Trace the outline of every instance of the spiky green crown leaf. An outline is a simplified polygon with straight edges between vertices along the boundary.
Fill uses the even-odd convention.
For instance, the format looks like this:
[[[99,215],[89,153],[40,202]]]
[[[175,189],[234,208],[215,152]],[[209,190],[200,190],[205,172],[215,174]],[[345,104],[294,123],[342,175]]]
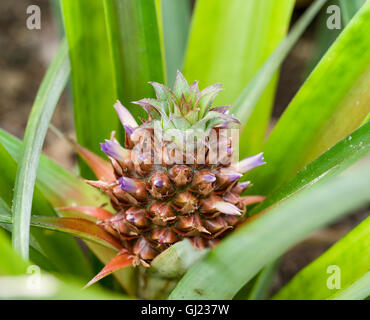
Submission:
[[[212,104],[216,96],[221,90],[221,84],[216,84],[208,87],[201,91],[199,89],[197,80],[190,87],[182,74],[178,71],[173,90],[161,84],[155,82],[151,82],[156,94],[157,99],[143,99],[134,103],[144,108],[147,112],[149,116],[149,120],[144,123],[145,127],[159,128],[165,132],[171,132],[171,130],[176,129],[181,131],[190,130],[207,135],[210,129],[220,126],[227,127],[233,124],[239,124],[238,120],[228,113],[229,106],[225,106],[212,108]]]

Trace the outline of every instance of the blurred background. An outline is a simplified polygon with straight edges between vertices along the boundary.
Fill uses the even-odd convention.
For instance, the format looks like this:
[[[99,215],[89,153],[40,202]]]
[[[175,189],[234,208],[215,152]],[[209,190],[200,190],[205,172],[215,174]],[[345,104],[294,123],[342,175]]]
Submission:
[[[29,114],[39,85],[48,65],[51,61],[56,51],[63,32],[63,25],[59,14],[58,0],[1,0],[0,5],[0,70],[1,75],[0,88],[0,127],[22,139]],[[336,30],[321,28],[327,12],[323,11],[311,25],[289,55],[282,67],[274,108],[274,116],[278,118],[293,97],[311,70],[313,65],[317,62],[340,32]],[[359,212],[354,214],[349,218],[316,233],[292,249],[283,257],[275,284],[274,291],[290,280],[296,272],[320,255],[364,218],[366,212]],[[63,141],[51,133],[48,133],[44,149],[45,153],[57,162],[69,169],[74,169],[76,159],[70,147]],[[52,123],[68,135],[73,137],[72,107],[70,103],[71,90],[67,89],[60,100],[53,117]],[[41,30],[30,30],[26,28],[27,6],[37,4],[41,10]],[[292,23],[299,17],[311,0],[298,0],[293,14]],[[273,120],[271,127],[275,124]]]

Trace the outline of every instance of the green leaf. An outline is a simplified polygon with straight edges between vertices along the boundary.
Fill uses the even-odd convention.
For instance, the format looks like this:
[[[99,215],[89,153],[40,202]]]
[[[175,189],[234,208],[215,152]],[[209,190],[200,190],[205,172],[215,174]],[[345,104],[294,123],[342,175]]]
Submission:
[[[162,0],[162,9],[163,31],[167,72],[167,80],[169,86],[172,87],[175,80],[177,70],[182,70],[188,35],[190,24],[190,0]]]
[[[30,240],[30,260],[45,270],[54,271],[58,269],[52,262],[48,259],[46,254],[36,239],[33,234],[31,229]],[[11,218],[11,209],[4,200],[0,196],[0,216],[7,216]],[[11,239],[12,226],[4,223],[0,223],[0,227],[9,235],[9,239]]]
[[[345,293],[346,289],[363,276],[369,271],[370,261],[370,218],[368,218],[360,224],[317,259],[302,270],[285,286],[274,296],[274,299],[326,299],[336,295],[337,297],[343,295],[350,297],[350,293]],[[341,290],[335,288],[330,289],[330,285],[334,285],[339,283],[334,281],[336,276],[339,278]],[[366,179],[370,178],[369,172],[364,172]],[[370,294],[368,285],[367,290],[368,292],[365,298]],[[369,281],[368,274],[364,280]],[[348,196],[344,198],[348,200]]]
[[[93,288],[81,291],[83,284],[73,278],[65,277],[62,279],[58,279],[42,271],[38,267],[25,261],[11,248],[11,243],[0,228],[0,299],[64,299],[91,299],[95,300],[110,299],[128,299],[128,296],[120,296],[97,288]],[[30,281],[32,276],[36,280],[37,274],[40,270],[40,277],[35,282],[39,285],[36,290],[30,288]]]
[[[267,299],[269,292],[271,288],[277,272],[278,271],[279,261],[280,263],[279,258],[278,260],[271,263],[264,268],[258,275],[247,297],[248,300],[263,300]]]
[[[349,23],[352,18],[365,2],[367,0],[339,0],[340,5],[342,10],[342,14],[343,20],[346,26]]]
[[[59,207],[75,205],[88,206],[100,206],[103,204],[108,204],[105,208],[109,208],[109,201],[108,197],[96,189],[86,184],[80,179],[67,171],[45,156],[41,154],[39,169],[37,175],[37,186],[51,204],[55,207]],[[134,295],[135,291],[135,287],[134,278],[132,277],[133,268],[122,270],[114,273],[114,275],[129,294]],[[18,158],[21,142],[16,138],[0,129],[0,140],[16,160]],[[105,264],[109,262],[115,255],[117,251],[89,242],[88,246],[101,261]]]
[[[81,179],[63,168],[44,155],[41,155],[39,166],[37,173],[37,186],[47,200],[55,207],[72,206],[72,205],[99,206],[110,201],[109,199],[95,188],[92,187],[87,184]],[[21,143],[18,139],[1,129],[0,130],[0,141],[15,160],[19,159]]]
[[[317,20],[315,25],[314,38],[314,48],[308,63],[307,64],[304,78],[306,78],[312,71],[324,55],[341,32],[341,29],[329,29],[327,26],[328,17],[327,8],[332,5],[339,5],[339,0],[329,0],[318,15]]]
[[[265,267],[255,276],[243,286],[233,298],[233,300],[266,300],[269,296],[269,292],[272,286],[279,268],[280,259],[278,259],[269,264]]]
[[[370,93],[368,89],[370,82],[370,38],[367,33],[370,28],[370,2],[368,1],[348,26],[341,34],[302,87],[282,116],[264,146],[266,166],[254,170],[249,177],[255,184],[253,191],[257,193],[267,194],[291,178],[301,169],[359,126],[370,111]]]
[[[185,60],[184,71],[186,78],[190,81],[199,80],[201,87],[205,87],[216,83],[222,83],[225,90],[219,94],[215,101],[219,105],[227,105],[233,103],[286,34],[295,1],[291,0],[276,1],[272,0],[258,1],[232,0],[198,0],[195,5]],[[248,144],[241,146],[241,155],[259,150],[264,138],[273,103],[277,80],[276,74],[271,81],[272,75],[268,79],[268,86],[264,94],[259,101],[248,125],[251,133],[248,137]]]
[[[110,136],[111,131],[119,129],[119,122],[113,107],[116,98],[114,90],[113,73],[113,68],[109,51],[109,46],[105,21],[103,0],[61,0],[66,35],[68,39],[70,60],[71,60],[74,116],[76,134],[78,143],[92,151],[103,156],[98,144]],[[94,176],[85,164],[80,159],[79,163],[82,176],[92,179]]]
[[[54,109],[65,86],[70,72],[67,42],[63,41],[57,54],[53,61],[49,67],[39,89],[28,121],[21,152],[14,189],[13,207],[12,207],[14,223],[12,237],[12,242],[15,249],[24,259],[28,259],[29,251],[29,228],[34,186],[40,155],[46,134]]]
[[[370,295],[370,272],[365,273],[361,278],[345,289],[343,290],[333,297],[329,299],[336,300],[363,300],[369,297]]]
[[[253,215],[288,198],[296,193],[301,191],[324,178],[341,172],[364,156],[370,153],[370,122],[368,122],[343,139],[308,165],[303,169],[287,183],[268,196],[266,200],[256,207],[251,210],[248,214]]]
[[[269,119],[270,109],[268,112],[257,105],[263,95],[271,80],[292,48],[327,0],[316,0],[295,25],[289,34],[277,47],[268,59],[264,63],[257,73],[241,93],[236,101],[233,105],[231,111],[243,123],[241,140],[249,142],[240,145],[240,155],[242,158],[253,153],[259,152],[264,138]],[[271,96],[272,98],[274,93],[272,90]],[[262,103],[266,104],[266,100]]]
[[[345,175],[337,176],[304,191],[296,196],[289,199],[280,205],[248,221],[232,234],[225,239],[202,260],[191,268],[181,280],[170,296],[171,299],[231,299],[240,289],[246,283],[263,267],[277,258],[290,248],[312,232],[350,213],[364,205],[369,203],[370,199],[369,191],[370,185],[370,163],[366,162],[350,171]],[[300,287],[302,295],[306,291]]]
[[[40,252],[48,258],[57,271],[71,274],[88,279],[91,275],[91,270],[79,246],[75,240],[62,234],[51,233],[40,230],[31,230],[32,239],[37,242],[37,246],[41,248]],[[0,142],[0,154],[2,173],[0,176],[0,197],[4,203],[0,208],[10,207],[12,202],[13,194],[12,186],[14,185],[17,167],[16,163]],[[51,217],[57,215],[51,206],[45,199],[36,186],[33,193],[32,210],[32,214],[36,213]]]
[[[104,0],[107,26],[109,37],[109,42],[113,64],[114,76],[114,87],[118,98],[131,112],[137,119],[146,117],[144,110],[136,106],[129,105],[130,101],[138,100],[147,97],[153,97],[154,92],[148,84],[148,81],[165,82],[165,69],[163,58],[163,44],[160,31],[160,27],[157,20],[157,15],[160,9],[158,4],[153,0]]]
[[[109,291],[96,288],[89,288],[86,290],[81,290],[84,284],[73,278],[68,278],[64,277],[59,279],[49,274],[42,272],[39,280],[37,290],[29,289],[30,276],[37,276],[32,274],[33,270],[39,270],[30,265],[29,273],[25,275],[2,277],[0,277],[0,298],[8,300],[126,300],[130,299],[128,296],[115,294]]]
[[[38,228],[32,228],[32,234],[40,228],[45,230],[49,230],[63,232],[87,241],[88,246],[105,265],[110,262],[113,256],[117,255],[117,250],[121,248],[120,243],[118,243],[116,239],[92,222],[80,219],[66,218],[32,216],[31,221],[31,225]],[[114,273],[115,276],[129,294],[133,296],[135,292],[135,287],[133,275],[133,268],[126,268],[125,270],[121,270]],[[9,210],[7,213],[6,209],[0,206],[0,223],[12,224],[12,220]],[[68,251],[68,241],[65,241],[67,252],[60,250],[64,256],[63,258],[67,261],[66,256],[73,258],[75,263],[78,263],[78,259],[73,255],[73,251]],[[79,266],[86,268],[85,263],[79,263]],[[57,233],[51,233],[51,235],[58,236],[64,236]],[[92,278],[90,272],[88,274],[88,278]],[[37,255],[38,259],[42,258]],[[55,262],[59,261],[51,259]]]
[[[25,273],[27,268],[27,263],[12,249],[11,244],[9,240],[6,236],[4,232],[0,228],[0,257],[1,255],[0,264],[0,276],[4,275],[19,274]]]
[[[118,250],[122,248],[121,244],[112,236],[103,229],[99,227],[96,223],[88,220],[76,218],[44,217],[46,216],[32,216],[30,222],[31,226],[49,230],[62,232],[77,237],[81,239],[90,241],[106,246],[106,247]],[[11,215],[5,214],[0,211],[0,223],[13,224],[13,220]]]
[[[186,239],[182,241],[175,244],[164,251],[159,255],[152,261],[150,270],[154,275],[159,276],[163,278],[170,279],[177,279],[181,277],[195,262],[203,257],[209,250],[199,250],[194,248],[190,241]]]

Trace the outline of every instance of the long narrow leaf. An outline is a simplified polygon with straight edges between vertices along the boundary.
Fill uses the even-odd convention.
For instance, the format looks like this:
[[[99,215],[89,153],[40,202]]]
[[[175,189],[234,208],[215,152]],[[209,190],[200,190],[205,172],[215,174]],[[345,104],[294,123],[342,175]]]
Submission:
[[[301,271],[285,286],[274,296],[274,299],[327,299],[332,296],[339,295],[349,286],[369,271],[370,263],[370,218],[368,218],[349,233],[313,262],[307,266]],[[300,288],[305,288],[303,293]],[[366,178],[370,178],[369,174]]]
[[[363,300],[369,297],[370,295],[370,271],[369,271],[358,280],[347,288],[339,293],[333,297],[329,298],[332,300]]]
[[[255,122],[252,115],[260,99],[271,80],[292,48],[310,23],[320,10],[327,0],[316,0],[295,25],[287,37],[282,41],[271,55],[266,61],[246,87],[233,105],[231,110],[247,129],[242,134],[242,139],[250,141],[250,137],[254,137],[261,128],[256,127]],[[240,153],[242,157],[252,153],[258,151],[250,148],[250,142],[247,144],[242,144]],[[260,145],[264,139],[264,135],[258,139]],[[265,117],[265,128],[269,117]],[[258,109],[256,112],[260,112]]]
[[[145,112],[140,108],[128,104],[132,101],[147,97],[153,96],[153,91],[147,83],[150,81],[155,81],[163,83],[165,79],[165,68],[163,58],[163,44],[158,24],[157,11],[155,0],[104,0],[104,2],[111,54],[113,60],[115,85],[116,94],[118,98],[132,113],[137,118],[146,116]]]
[[[104,264],[110,264],[110,255],[115,255],[117,251],[122,249],[121,243],[107,232],[98,226],[93,222],[84,219],[72,218],[61,218],[34,216],[31,220],[31,225],[39,228],[62,232],[79,238],[87,241],[88,246]],[[133,296],[135,286],[133,282],[133,268],[128,267],[132,264],[127,264],[125,269],[121,270],[117,269],[114,274],[117,278],[117,279],[129,294]],[[100,275],[93,279],[97,280],[101,279]]]
[[[258,168],[247,178],[256,183],[253,192],[267,194],[294,176],[298,171],[359,126],[368,114],[370,110],[370,90],[368,90],[370,81],[370,38],[367,33],[370,28],[370,4],[368,0],[359,12],[338,38],[308,79],[286,110],[271,134],[264,147],[266,161],[268,164],[262,170]]]
[[[273,284],[276,274],[278,270],[279,262],[279,258],[278,260],[271,263],[263,269],[257,277],[255,282],[252,287],[247,297],[248,300],[263,300],[267,299],[270,290]]]
[[[43,216],[32,216],[30,223],[32,226],[55,231],[63,232],[80,238],[85,240],[92,241],[99,244],[115,249],[122,249],[121,245],[116,239],[95,223],[84,219],[72,218],[47,217]],[[13,224],[12,216],[8,215],[0,214],[0,223]]]
[[[327,9],[332,5],[339,6],[339,0],[328,0],[327,5],[325,5],[321,11],[318,16],[315,24],[314,43],[314,50],[312,53],[308,63],[307,64],[305,72],[306,75],[310,74],[327,51],[341,32],[343,29],[329,29],[327,26],[328,16]]]
[[[4,275],[19,274],[25,273],[27,268],[27,263],[12,249],[11,244],[9,240],[6,236],[4,232],[0,228],[0,257],[1,255],[0,264],[0,276]]]
[[[203,87],[217,83],[222,83],[225,90],[219,94],[215,101],[219,105],[227,105],[234,103],[243,90],[286,34],[295,1],[289,0],[276,1],[272,0],[256,1],[234,0],[198,0],[195,5],[191,26],[188,45],[185,59],[184,72],[186,77],[189,81],[198,80]],[[273,76],[277,70],[276,68],[266,76],[267,80],[255,103],[260,101],[248,125],[252,133],[248,137],[248,143],[241,146],[241,156],[247,153],[252,153],[261,147],[269,119],[274,98],[277,80],[277,75]]]
[[[37,178],[37,185],[42,193],[46,195],[47,199],[54,207],[73,206],[77,205],[84,206],[100,206],[104,204],[108,204],[105,208],[109,208],[109,200],[106,196],[101,193],[96,189],[88,185],[74,175],[70,173],[45,156],[41,155],[40,163]],[[114,275],[127,292],[134,296],[135,293],[135,286],[132,267],[114,273]],[[19,157],[21,142],[16,138],[0,129],[0,140],[15,159]],[[105,264],[109,262],[115,255],[117,251],[92,243],[88,243],[88,246],[101,261]],[[72,258],[71,261],[75,261],[79,267],[83,268],[83,264],[77,262],[80,260]],[[59,253],[64,256],[64,260],[69,261],[65,259],[66,254],[63,254],[63,252],[55,251],[55,254]],[[37,210],[39,213],[45,211]],[[63,264],[59,262],[58,265]]]
[[[340,5],[342,10],[342,14],[343,20],[346,25],[349,23],[352,18],[365,2],[367,0],[339,0]]]
[[[103,0],[61,0],[66,35],[68,40],[71,63],[75,128],[78,143],[95,153],[103,156],[98,143],[109,137],[111,130],[118,130],[119,122],[113,108],[116,98],[114,90],[113,73],[105,21]],[[92,179],[94,176],[84,163],[79,161],[82,176]]]
[[[58,279],[42,271],[38,280],[37,288],[30,286],[30,276],[34,275],[38,270],[35,265],[31,265],[30,263],[25,261],[11,248],[11,243],[0,228],[0,299],[33,299],[85,299],[83,300],[91,299],[95,300],[110,299],[128,299],[128,297],[110,293],[97,288],[93,288],[82,291],[81,289],[83,285],[75,279],[68,278]]]
[[[176,71],[182,69],[190,24],[190,0],[162,0],[163,35],[164,39],[166,63],[168,85],[172,87],[174,83],[176,75]]]
[[[41,155],[40,159],[39,168],[37,174],[37,186],[49,202],[55,207],[59,207],[75,205],[80,205],[99,206],[109,202],[108,198],[96,189],[86,184],[83,180],[64,169],[44,155]],[[15,160],[19,159],[21,146],[21,141],[0,128],[0,141]]]
[[[252,210],[249,214],[252,215],[257,213],[272,205],[276,204],[280,201],[287,199],[287,198],[321,180],[322,178],[337,174],[344,170],[362,157],[370,153],[370,122],[368,122],[339,142],[308,165],[303,169],[287,183],[285,184],[275,192],[268,196],[266,200]]]
[[[45,270],[50,271],[60,270],[55,264],[56,261],[52,262],[47,256],[47,255],[39,243],[31,230],[30,239],[30,260]],[[7,203],[2,199],[0,194],[0,216],[8,216],[11,220],[11,210]],[[0,223],[0,228],[9,233],[9,237],[11,240],[12,225],[4,223]]]
[[[324,183],[317,185],[286,201],[282,205],[264,213],[242,226],[234,233],[224,240],[201,261],[192,267],[185,275],[171,294],[169,298],[176,299],[231,299],[240,289],[249,280],[264,266],[277,258],[288,249],[312,232],[328,224],[358,208],[370,202],[370,196],[368,191],[370,187],[370,163],[366,162],[345,175],[332,178]]]
[[[54,270],[75,275],[80,277],[87,278],[91,277],[91,270],[81,249],[75,240],[62,234],[52,233],[46,233],[41,230],[31,230],[31,237],[42,250],[38,250],[49,259],[55,268]],[[15,161],[0,143],[0,154],[2,173],[0,176],[0,197],[4,203],[1,207],[11,207],[13,195],[13,190],[10,186],[14,185],[17,166]],[[34,189],[32,204],[32,214],[36,213],[51,217],[56,216],[56,213],[48,202],[43,196],[36,185]]]
[[[29,227],[34,187],[40,155],[49,123],[55,107],[65,86],[70,72],[70,68],[68,54],[68,47],[66,41],[63,41],[57,54],[52,63],[48,69],[37,94],[27,126],[22,147],[18,170],[15,184],[13,206],[14,223],[12,237],[13,246],[24,259],[28,259],[29,252]]]

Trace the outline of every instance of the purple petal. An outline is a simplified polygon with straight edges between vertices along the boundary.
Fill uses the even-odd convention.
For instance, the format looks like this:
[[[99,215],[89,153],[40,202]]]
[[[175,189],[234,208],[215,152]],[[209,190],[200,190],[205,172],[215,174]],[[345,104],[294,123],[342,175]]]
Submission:
[[[127,177],[121,177],[118,179],[118,183],[121,189],[126,192],[130,193],[134,193],[135,192],[137,187],[135,182],[134,180]]]
[[[208,183],[212,183],[216,181],[216,179],[215,175],[211,174],[207,174],[203,175],[203,178],[204,182]]]
[[[110,140],[105,140],[105,143],[100,143],[101,149],[105,154],[117,160],[122,161],[129,155],[129,152],[125,149],[118,143],[114,141]]]
[[[244,173],[253,169],[266,163],[263,158],[263,153],[261,153],[254,156],[249,157],[243,160],[238,163],[237,167],[240,172]]]
[[[128,136],[131,136],[133,134],[134,130],[135,129],[128,125],[123,125],[126,133],[127,133]]]
[[[229,182],[233,182],[239,180],[242,176],[242,174],[235,172],[236,173],[232,173],[228,174],[228,178]]]
[[[214,208],[215,208],[219,211],[225,214],[232,215],[241,215],[241,211],[239,208],[232,204],[227,202],[220,201],[215,203]]]
[[[241,188],[242,188],[243,191],[247,189],[251,184],[251,182],[249,181],[245,181],[247,182],[242,182],[237,185]]]
[[[155,178],[157,179],[154,179],[153,183],[156,188],[160,188],[163,187],[163,180],[159,178]]]
[[[140,154],[136,157],[142,162],[145,162],[146,158],[146,156],[142,154]]]
[[[132,127],[132,128],[136,128],[138,125],[136,121],[130,112],[129,112],[118,100],[114,106],[114,107],[118,115],[123,126],[128,125]]]
[[[126,219],[130,222],[132,223],[135,222],[135,218],[133,214],[131,213],[130,213],[126,215]]]

